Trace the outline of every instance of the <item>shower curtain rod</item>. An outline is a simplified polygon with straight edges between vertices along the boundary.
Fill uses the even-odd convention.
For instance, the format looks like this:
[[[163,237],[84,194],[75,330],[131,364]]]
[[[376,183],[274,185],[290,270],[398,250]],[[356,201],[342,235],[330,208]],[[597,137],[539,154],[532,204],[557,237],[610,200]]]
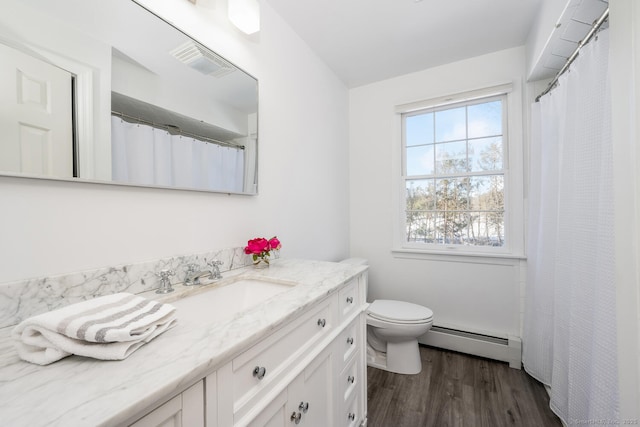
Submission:
[[[144,124],[156,128],[162,129],[170,133],[176,133],[180,135],[191,137],[202,141],[244,150],[246,146],[230,142],[226,142],[184,131],[178,127],[164,124],[159,124],[123,113],[112,110],[110,114],[135,121],[137,123]]]
[[[535,98],[535,102],[539,102],[540,98],[550,92],[557,84],[558,80],[575,60],[579,53],[580,49],[588,43],[599,30],[603,23],[607,21],[609,13],[609,8],[607,7],[600,17],[594,22],[591,28],[583,40],[579,42],[577,47],[567,60],[564,65],[542,93]]]

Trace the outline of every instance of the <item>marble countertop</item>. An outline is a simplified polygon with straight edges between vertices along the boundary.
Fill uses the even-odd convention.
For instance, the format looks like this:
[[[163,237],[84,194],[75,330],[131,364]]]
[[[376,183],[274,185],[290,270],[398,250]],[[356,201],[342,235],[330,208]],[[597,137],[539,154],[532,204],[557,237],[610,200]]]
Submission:
[[[365,266],[316,261],[278,259],[267,269],[244,268],[226,272],[223,281],[239,275],[298,283],[294,287],[251,309],[224,321],[214,322],[201,322],[189,317],[189,313],[177,313],[178,322],[176,326],[142,347],[124,361],[103,361],[75,356],[71,356],[47,366],[39,366],[20,360],[10,337],[11,328],[0,329],[0,418],[2,425],[15,427],[26,426],[113,426],[127,421],[144,410],[151,410],[155,405],[190,386],[282,324],[304,312],[305,308],[327,296],[364,270]],[[177,287],[176,292],[164,297],[167,302],[180,298],[182,292],[194,292],[194,288]],[[163,298],[153,293],[141,294],[149,298]]]

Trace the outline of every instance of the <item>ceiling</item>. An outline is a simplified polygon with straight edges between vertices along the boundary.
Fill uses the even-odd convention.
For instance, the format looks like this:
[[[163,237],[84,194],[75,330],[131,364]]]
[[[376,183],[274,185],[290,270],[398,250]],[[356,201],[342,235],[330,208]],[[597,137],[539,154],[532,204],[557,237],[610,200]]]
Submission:
[[[319,55],[347,86],[351,88],[440,65],[524,44],[543,0],[314,0],[266,0],[274,9],[315,52]]]

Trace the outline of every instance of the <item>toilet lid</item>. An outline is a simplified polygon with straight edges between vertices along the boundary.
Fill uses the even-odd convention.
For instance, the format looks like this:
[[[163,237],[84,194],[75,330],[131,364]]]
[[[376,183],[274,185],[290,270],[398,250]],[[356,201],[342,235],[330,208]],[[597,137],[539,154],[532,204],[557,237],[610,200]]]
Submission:
[[[390,300],[375,300],[368,308],[369,315],[380,320],[387,320],[391,322],[402,323],[421,323],[431,321],[433,316],[432,310],[419,305],[402,301]]]

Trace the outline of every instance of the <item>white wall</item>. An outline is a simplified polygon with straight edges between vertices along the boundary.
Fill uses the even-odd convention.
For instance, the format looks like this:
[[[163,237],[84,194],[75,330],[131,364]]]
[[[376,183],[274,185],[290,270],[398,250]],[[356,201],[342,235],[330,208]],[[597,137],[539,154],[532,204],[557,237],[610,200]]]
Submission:
[[[243,245],[252,237],[278,235],[283,243],[282,256],[327,260],[337,260],[348,255],[348,123],[348,90],[266,3],[261,1],[262,29],[258,37],[247,37],[229,26],[220,10],[201,9],[186,1],[148,1],[147,3],[194,37],[258,78],[260,86],[259,195],[255,197],[67,182],[0,177],[0,283],[27,278],[66,273],[81,270]]]
[[[391,254],[395,217],[391,189],[398,184],[391,158],[399,161],[400,139],[393,106],[510,82],[514,84],[514,95],[519,101],[514,113],[519,116],[517,132],[521,132],[522,110],[521,89],[525,71],[525,51],[523,47],[502,51],[434,68],[350,90],[350,126],[351,255],[370,259],[370,300],[381,298],[399,299],[424,305],[434,310],[434,324],[498,335],[520,335],[520,299],[523,276],[519,260],[442,257],[428,260],[396,258]],[[521,138],[513,138],[521,145]]]

